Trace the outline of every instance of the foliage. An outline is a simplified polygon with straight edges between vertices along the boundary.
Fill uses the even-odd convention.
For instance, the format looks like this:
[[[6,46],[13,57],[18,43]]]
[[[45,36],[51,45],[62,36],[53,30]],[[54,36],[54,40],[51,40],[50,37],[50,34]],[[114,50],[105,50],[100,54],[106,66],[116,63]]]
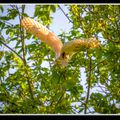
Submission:
[[[120,20],[120,5],[79,5],[64,5],[63,9],[60,5],[35,5],[34,12],[32,17],[40,21],[45,25],[49,27],[53,19],[50,14],[57,13],[57,10],[61,10],[65,16],[72,25],[70,32],[62,33],[59,36],[64,43],[65,40],[70,40],[76,38],[87,38],[94,37],[98,38],[101,42],[101,48],[92,50],[81,51],[74,56],[67,67],[62,67],[57,65],[53,65],[54,58],[55,56],[52,50],[46,44],[42,43],[29,33],[25,32],[21,26],[20,21],[23,16],[29,16],[26,12],[27,5],[12,5],[8,6],[0,5],[0,11],[2,15],[0,18],[0,48],[1,46],[0,55],[0,105],[1,103],[0,110],[1,113],[26,113],[37,114],[35,113],[44,114],[52,114],[63,113],[67,114],[84,113],[86,114],[91,113],[116,114],[120,113],[120,109],[116,105],[120,103],[120,46],[120,26],[119,28]],[[84,68],[86,77],[83,81],[81,68]],[[68,8],[68,13],[64,12],[64,7]],[[13,25],[11,21],[16,21],[17,21]],[[48,63],[48,67],[44,66]],[[5,45],[6,49],[3,49]],[[83,86],[84,81],[85,83]]]

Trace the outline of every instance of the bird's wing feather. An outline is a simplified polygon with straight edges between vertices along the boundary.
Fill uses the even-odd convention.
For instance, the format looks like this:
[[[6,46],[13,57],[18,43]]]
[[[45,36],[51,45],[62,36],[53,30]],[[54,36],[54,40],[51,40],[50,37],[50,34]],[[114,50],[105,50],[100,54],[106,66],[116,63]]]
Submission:
[[[63,46],[61,40],[52,32],[47,28],[40,23],[28,17],[24,17],[21,21],[21,23],[22,27],[23,27],[29,32],[37,37],[42,41],[46,43],[51,47],[52,47],[55,52],[57,56],[57,58],[60,54],[62,46]]]
[[[56,60],[57,65],[58,64],[61,64],[65,66],[67,65],[69,61],[72,57],[74,54],[75,53],[81,51],[85,51],[83,50],[89,49],[96,48],[100,46],[100,42],[96,39],[95,38],[92,38],[88,39],[83,39],[85,40],[79,39],[73,40],[71,41],[66,43],[62,48],[60,57]]]
[[[61,51],[61,53],[62,53],[66,52],[64,53],[69,54],[77,52],[83,50],[81,51],[91,48],[95,48],[100,46],[100,42],[95,38],[91,38],[86,40],[85,38],[84,40],[80,39],[73,40],[69,42],[66,43],[63,47]]]

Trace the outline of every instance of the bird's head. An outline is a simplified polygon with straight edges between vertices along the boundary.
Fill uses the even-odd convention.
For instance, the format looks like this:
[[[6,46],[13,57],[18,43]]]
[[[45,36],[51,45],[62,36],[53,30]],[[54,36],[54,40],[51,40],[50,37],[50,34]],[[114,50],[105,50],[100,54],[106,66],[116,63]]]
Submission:
[[[64,52],[62,52],[59,57],[55,60],[55,64],[62,65],[63,66],[67,66],[70,58],[69,55]]]

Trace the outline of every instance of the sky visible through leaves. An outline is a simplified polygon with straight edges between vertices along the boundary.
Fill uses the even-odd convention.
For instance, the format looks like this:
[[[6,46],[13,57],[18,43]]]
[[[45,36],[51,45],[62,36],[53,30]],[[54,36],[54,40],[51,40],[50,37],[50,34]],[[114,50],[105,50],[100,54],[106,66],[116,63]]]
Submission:
[[[101,65],[100,64],[99,66],[100,62],[99,59],[96,60],[96,57],[91,57],[92,61],[93,59],[93,66],[94,65],[96,65],[96,63],[94,63],[94,61],[97,61],[99,63],[98,65],[98,69],[100,66],[100,72],[95,70],[94,73],[91,73],[94,81],[94,76],[95,76],[99,77],[96,79],[100,80],[98,79],[102,80],[100,82],[102,89],[98,87],[91,87],[90,94],[91,95],[92,93],[94,98],[95,97],[94,93],[99,95],[96,95],[96,97],[102,98],[102,95],[106,94],[107,93],[102,93],[100,90],[106,91],[105,84],[102,84],[102,82],[104,83],[105,82],[104,79],[101,78],[102,75],[106,75],[107,77],[107,73],[109,70],[105,73],[104,70],[109,69],[113,76],[116,75],[116,76],[119,74],[116,74],[117,72],[114,74],[114,70],[112,73],[112,67],[114,67],[111,63],[112,60],[116,60],[118,56],[114,58],[111,57],[109,60],[109,57],[108,57],[111,51],[113,52],[115,49],[117,52],[117,48],[120,47],[116,45],[116,42],[114,45],[108,41],[107,43],[106,40],[105,40],[107,34],[105,33],[107,32],[112,34],[112,30],[110,31],[108,31],[112,28],[108,27],[115,21],[112,13],[113,12],[109,13],[112,17],[107,21],[106,17],[104,20],[101,20],[100,18],[100,22],[92,22],[95,24],[92,26],[96,27],[98,23],[98,27],[95,32],[97,33],[97,29],[99,31],[99,26],[101,31],[102,28],[102,31],[102,32],[99,32],[98,37],[99,37],[99,39],[105,48],[106,52],[107,50],[108,52],[107,54],[105,51],[99,55],[97,52],[97,57],[103,60],[105,56],[105,59],[107,59],[106,62],[109,65],[111,66],[105,67]],[[53,18],[52,21],[53,19],[52,23],[50,23],[49,29],[55,33],[57,35],[63,34],[64,32],[67,33],[71,33],[72,30],[73,34],[74,35],[74,31],[80,32],[81,35],[84,32],[82,31],[77,29],[78,30],[73,29],[72,26],[71,22],[70,22],[60,9],[56,9],[56,12],[50,14]],[[84,27],[91,27],[91,25],[92,24],[86,24],[87,22],[85,21],[89,20],[92,21],[89,15],[90,14],[83,14],[84,21],[82,22],[75,21],[77,16],[77,13],[74,17],[74,11],[73,11],[71,19],[76,22],[74,23],[77,27],[78,22],[80,25],[84,23],[83,29],[87,31],[83,31],[87,33],[88,33],[92,31],[93,32],[95,28],[93,29],[91,28],[90,31],[85,28]],[[83,98],[86,97],[87,92],[86,82],[87,78],[89,78],[85,68],[80,66],[80,67],[79,71],[81,75],[80,74],[81,83],[80,83],[83,87],[84,90]],[[34,15],[35,8],[35,4],[27,5],[26,4],[25,10],[25,14],[26,12],[29,17],[33,17]],[[44,60],[40,66],[47,70],[51,67],[50,66],[49,61],[48,61],[44,59]],[[19,18],[18,15],[15,19],[11,20],[10,20],[8,24],[12,24],[14,25],[19,24]],[[0,16],[3,16],[7,14],[7,9],[11,6],[5,5],[4,6],[4,12],[2,13],[0,13]],[[17,41],[13,40],[15,41],[11,41],[8,45],[12,48],[14,49],[16,45]],[[35,39],[31,38],[30,39],[25,41],[25,45],[30,44],[35,41],[33,40]],[[67,8],[62,3],[61,5],[60,5],[62,9],[63,9],[66,14],[69,12]],[[109,88],[109,85],[107,85],[108,89],[113,90],[112,93],[114,91],[114,78],[116,77],[113,77],[113,83],[109,84],[112,86],[113,84],[113,88],[111,87]],[[2,33],[5,39],[7,39],[6,31],[3,29]],[[4,48],[4,51],[10,50],[4,46],[2,46],[1,48],[0,46],[0,50],[1,52]],[[77,101],[79,102],[74,101],[76,102],[71,104],[75,105],[80,106],[81,102]],[[10,68],[11,72],[12,73],[16,72],[15,68]],[[103,104],[104,104],[103,106],[107,104],[105,101],[106,101],[106,97],[105,100],[102,101],[106,103],[101,103],[100,102],[100,106]],[[67,37],[67,39],[63,40],[63,41],[67,42],[72,36],[71,37]],[[116,40],[117,37],[113,34],[113,40]],[[34,62],[34,61],[32,62],[28,62],[28,66],[29,64],[31,66]],[[76,7],[78,6],[74,6],[73,9],[75,9],[79,10],[80,9]],[[104,113],[106,112],[104,107],[102,108],[101,106],[101,112],[103,108]],[[98,110],[99,112],[99,108],[97,108],[97,105],[95,106],[97,110],[96,112],[96,114]],[[88,108],[92,111],[94,111],[92,107]],[[104,13],[100,12],[102,17],[103,15],[104,17]],[[97,8],[96,6],[95,11],[96,12],[99,7]],[[26,57],[27,59],[29,56],[29,54],[27,54]],[[84,61],[77,61],[77,63],[82,62]],[[58,72],[54,72],[54,74],[58,75],[60,74],[55,74]],[[98,72],[101,76],[97,76]],[[108,79],[111,79],[110,75],[109,77],[108,75]],[[96,84],[95,80],[94,82],[93,80],[93,84]],[[116,100],[112,99],[114,103],[114,100],[116,103]],[[89,59],[86,57],[84,56],[85,59]],[[48,74],[48,71],[46,71],[46,74]],[[60,76],[56,76],[57,79]],[[92,102],[90,100],[90,102],[92,106]],[[87,62],[86,66],[89,65]],[[94,100],[95,99],[91,97],[91,99],[92,99]],[[79,36],[73,36],[73,37],[77,37]],[[80,59],[84,60],[82,57]],[[108,7],[104,8],[106,10],[107,8]],[[18,50],[17,52],[20,50],[18,49],[16,50]],[[109,49],[111,50],[109,53]],[[68,73],[68,77],[69,79],[69,75]],[[103,94],[99,94],[99,92],[101,93]],[[99,103],[97,100],[95,101]],[[83,9],[85,10],[84,6]],[[107,61],[111,60],[110,62]],[[102,8],[101,6],[100,10]],[[106,25],[106,26],[104,25],[105,23]],[[108,38],[109,36],[109,35],[107,36]],[[112,96],[111,94],[110,98]],[[107,15],[107,10],[106,13]],[[109,24],[110,21],[111,23]],[[104,31],[105,29],[105,32],[103,32]],[[118,68],[117,66],[116,69]],[[89,69],[88,72],[89,74]],[[112,112],[112,107],[111,110]],[[76,113],[78,112],[77,110]],[[82,111],[81,114],[83,113]],[[85,15],[85,19],[84,17]],[[103,37],[102,35],[103,33]],[[113,51],[112,49],[113,47]]]

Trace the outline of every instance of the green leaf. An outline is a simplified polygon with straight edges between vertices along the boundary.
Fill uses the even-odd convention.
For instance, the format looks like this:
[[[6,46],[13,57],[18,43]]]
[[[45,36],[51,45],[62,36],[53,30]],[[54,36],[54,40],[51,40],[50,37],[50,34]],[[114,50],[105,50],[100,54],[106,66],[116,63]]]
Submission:
[[[8,6],[0,5],[1,16],[0,19],[0,33],[1,37],[0,44],[0,89],[0,99],[2,102],[2,107],[0,108],[0,112],[6,114],[34,114],[80,114],[86,111],[91,113],[106,114],[116,114],[120,113],[120,110],[115,105],[120,102],[120,62],[119,27],[120,5],[79,5],[75,4],[71,5],[60,5],[63,11],[59,9],[57,4],[55,5],[34,5],[23,5],[6,5]],[[101,42],[101,46],[98,48],[90,50],[80,51],[73,55],[67,66],[63,67],[59,65],[54,64],[55,59],[54,55],[54,51],[47,45],[36,37],[29,33],[25,31],[20,31],[20,27],[19,22],[17,18],[19,13],[21,19],[23,15],[26,16],[31,17],[42,23],[44,25],[48,27],[51,23],[53,19],[60,19],[58,14],[64,12],[62,20],[64,22],[66,18],[71,21],[63,27],[72,26],[68,31],[63,30],[58,36],[62,41],[64,43],[71,40],[88,38],[93,37],[97,38]],[[35,15],[32,17],[26,9],[31,10],[31,6],[35,9],[30,13]],[[21,55],[22,59],[19,58]],[[54,13],[56,15],[51,15]],[[12,47],[11,40],[13,44]],[[90,57],[92,58],[90,61]]]
[[[2,5],[0,5],[0,9],[3,14],[3,12],[4,10]]]

